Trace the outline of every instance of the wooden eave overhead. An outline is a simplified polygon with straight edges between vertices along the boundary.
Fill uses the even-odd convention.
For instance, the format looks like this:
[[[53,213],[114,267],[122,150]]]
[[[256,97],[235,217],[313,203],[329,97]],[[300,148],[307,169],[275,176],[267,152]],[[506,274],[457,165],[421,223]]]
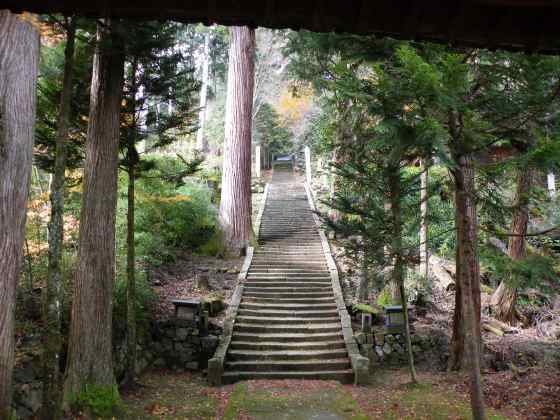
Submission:
[[[147,19],[168,19],[190,23],[199,22],[210,24],[259,26],[273,28],[306,29],[319,32],[339,32],[384,35],[407,39],[427,40],[469,46],[554,53],[560,51],[560,0],[213,0],[207,1],[177,0],[0,0],[0,8],[7,8],[15,12],[79,14],[94,17],[108,16]]]

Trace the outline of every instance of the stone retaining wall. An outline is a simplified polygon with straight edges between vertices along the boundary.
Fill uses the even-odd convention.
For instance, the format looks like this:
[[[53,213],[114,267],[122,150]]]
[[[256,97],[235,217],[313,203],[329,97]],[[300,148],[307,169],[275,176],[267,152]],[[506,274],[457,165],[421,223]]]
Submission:
[[[209,360],[215,352],[219,341],[218,337],[222,329],[210,323],[208,332],[202,333],[192,322],[177,320],[156,321],[152,324],[150,333],[138,344],[137,355],[136,374],[138,375],[148,367],[160,367],[180,371],[205,369]],[[40,354],[29,352],[20,356],[14,371],[14,391],[13,406],[16,411],[16,419],[29,419],[36,418],[42,404],[42,371]],[[117,378],[122,378],[124,373],[126,350],[124,343],[119,343],[114,350],[114,370]]]
[[[408,361],[407,351],[404,334],[394,333],[389,333],[382,330],[378,330],[371,333],[367,333],[359,332],[355,333],[356,341],[358,342],[361,354],[369,359],[370,363],[370,370],[375,367],[382,366],[394,367],[407,365]],[[447,336],[443,334],[434,334],[434,332],[421,334],[415,333],[411,335],[412,346],[415,362],[421,363],[425,362],[436,367],[444,366],[448,357],[448,350],[449,340]]]

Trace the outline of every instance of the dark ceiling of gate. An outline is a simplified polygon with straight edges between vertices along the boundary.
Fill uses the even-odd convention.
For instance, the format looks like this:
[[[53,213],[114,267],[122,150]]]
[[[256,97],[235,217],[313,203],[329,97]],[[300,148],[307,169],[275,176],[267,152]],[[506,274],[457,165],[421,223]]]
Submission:
[[[208,1],[178,0],[0,0],[0,8],[8,8],[15,12],[24,11],[39,13],[77,13],[90,16],[112,16],[149,19],[170,19],[186,22],[216,23],[226,25],[244,25],[277,28],[306,29],[321,32],[335,31],[362,34],[376,34],[408,39],[431,40],[459,45],[550,52],[560,52],[560,0],[212,0]]]

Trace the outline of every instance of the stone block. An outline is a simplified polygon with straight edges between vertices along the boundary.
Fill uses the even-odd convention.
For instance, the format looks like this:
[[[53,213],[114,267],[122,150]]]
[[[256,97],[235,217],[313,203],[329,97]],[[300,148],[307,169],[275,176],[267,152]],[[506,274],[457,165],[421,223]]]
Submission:
[[[158,368],[162,368],[166,366],[166,364],[165,359],[164,359],[160,357],[160,358],[155,359],[155,360],[152,364],[153,367]]]
[[[389,343],[385,343],[382,348],[384,354],[389,355],[393,352],[391,345]]]
[[[196,361],[193,361],[186,363],[185,368],[189,370],[198,370],[199,366],[199,363]]]
[[[367,357],[359,356],[352,356],[352,365],[354,372],[354,385],[364,385],[369,383],[369,360]]]
[[[385,334],[381,333],[377,333],[376,335],[375,333],[375,344],[378,346],[383,346],[385,342]]]
[[[185,340],[188,338],[189,334],[189,329],[187,328],[177,328],[176,331],[175,338],[178,340]]]
[[[209,335],[200,339],[202,348],[202,350],[205,354],[209,354],[209,355],[214,353],[219,343],[219,338],[213,335]]]
[[[178,342],[174,343],[174,350],[179,353],[181,353],[185,351],[185,345],[181,342]]]
[[[362,332],[355,334],[355,338],[358,343],[358,344],[362,344],[366,343],[366,334],[365,334]]]
[[[393,348],[397,353],[402,355],[403,353],[404,355],[405,351],[402,345],[398,343],[394,344]]]
[[[375,349],[375,351],[377,355],[380,359],[383,359],[384,355],[383,349],[382,346],[376,346]]]
[[[213,358],[208,361],[208,380],[210,384],[214,386],[218,386],[222,384],[223,364],[223,360],[220,358]]]

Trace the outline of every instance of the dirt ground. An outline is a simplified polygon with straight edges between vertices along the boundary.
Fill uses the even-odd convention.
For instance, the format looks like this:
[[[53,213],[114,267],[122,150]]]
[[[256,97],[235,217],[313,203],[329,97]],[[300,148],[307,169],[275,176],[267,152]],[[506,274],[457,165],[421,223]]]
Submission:
[[[370,385],[357,387],[332,381],[292,380],[284,381],[272,380],[250,381],[214,388],[208,386],[203,374],[175,373],[159,370],[151,370],[140,378],[141,387],[123,393],[123,419],[284,419],[289,420],[323,419],[327,420],[352,419],[471,419],[466,378],[456,374],[419,370],[420,384],[410,385],[407,368],[393,370],[381,370],[372,374]],[[560,413],[560,402],[557,396],[560,390],[560,372],[537,368],[532,368],[520,376],[507,372],[484,376],[486,402],[490,419],[556,419]]]

